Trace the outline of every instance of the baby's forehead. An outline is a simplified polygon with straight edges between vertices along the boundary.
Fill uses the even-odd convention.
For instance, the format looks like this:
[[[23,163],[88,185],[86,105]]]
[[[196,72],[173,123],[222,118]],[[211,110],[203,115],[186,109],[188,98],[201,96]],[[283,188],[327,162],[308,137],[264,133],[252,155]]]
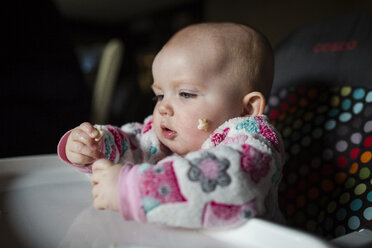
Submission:
[[[210,29],[198,27],[195,27],[190,30],[186,29],[182,30],[173,37],[166,45],[172,46],[183,47],[187,48],[200,47],[205,47],[205,46],[213,48],[213,49],[222,48],[225,46],[229,45],[230,41],[229,37],[219,30],[215,29],[210,30]]]
[[[222,42],[228,45],[234,42],[255,42],[260,35],[253,29],[247,26],[233,23],[204,23],[202,24],[192,25],[183,29],[178,32],[171,38],[170,42],[174,41],[181,42],[193,41],[200,42],[210,42],[220,44]]]
[[[220,60],[226,60],[230,53],[232,44],[224,40],[220,37],[218,37],[211,35],[206,35],[201,33],[197,36],[189,37],[186,34],[185,37],[181,36],[173,40],[164,47],[163,51],[165,54],[180,55],[185,55],[185,58],[192,60],[197,60],[201,61],[204,60],[208,60],[209,65],[217,63],[218,64]]]
[[[210,36],[206,36],[202,34],[198,36],[189,37],[186,33],[185,35],[177,37],[166,44],[157,56],[157,57],[162,58],[165,60],[174,59],[179,60],[184,59],[192,63],[196,61],[205,61],[205,66],[210,66],[214,65],[219,64],[221,60],[226,60],[226,54],[228,50],[225,46],[226,44],[216,37]]]
[[[205,24],[188,27],[180,31],[173,36],[166,46],[172,46],[192,51],[197,51],[199,56],[212,54],[217,59],[221,57],[234,57],[238,59],[245,59],[251,49],[259,46],[260,38],[257,32],[245,26],[237,24],[231,24]]]

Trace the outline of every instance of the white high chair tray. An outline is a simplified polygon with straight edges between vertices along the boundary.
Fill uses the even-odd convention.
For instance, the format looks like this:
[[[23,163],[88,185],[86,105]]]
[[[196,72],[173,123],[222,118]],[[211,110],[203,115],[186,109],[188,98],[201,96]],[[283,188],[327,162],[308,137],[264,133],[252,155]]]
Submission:
[[[282,247],[289,248],[293,247],[330,248],[332,244],[305,233],[258,219],[253,219],[243,226],[235,229],[222,231],[202,231],[171,228],[163,226],[123,221],[119,213],[95,210],[92,206],[91,188],[89,178],[61,162],[56,155],[43,155],[37,156],[0,159],[0,247],[77,247],[81,248],[88,247],[132,247],[190,247],[194,248],[205,247],[221,248],[254,247]]]

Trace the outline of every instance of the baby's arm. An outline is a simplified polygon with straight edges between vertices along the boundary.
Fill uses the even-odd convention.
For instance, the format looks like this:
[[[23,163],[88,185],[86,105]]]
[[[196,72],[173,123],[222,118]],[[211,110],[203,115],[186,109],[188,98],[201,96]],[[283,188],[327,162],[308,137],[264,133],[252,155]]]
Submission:
[[[277,178],[280,173],[278,162],[274,155],[245,144],[233,147],[229,146],[221,146],[206,150],[191,153],[184,158],[179,156],[170,156],[160,161],[154,166],[148,164],[134,165],[124,165],[117,180],[119,187],[113,185],[114,189],[119,188],[119,198],[110,200],[110,202],[119,201],[120,211],[125,219],[146,222],[164,223],[168,225],[195,228],[223,227],[234,226],[244,223],[248,218],[259,216],[269,216],[272,212],[265,203],[277,192]],[[113,204],[106,202],[100,202],[96,207],[102,209]],[[96,195],[94,199],[110,199],[110,194],[105,197]]]
[[[108,125],[97,126],[93,127],[90,123],[84,123],[80,126],[66,133],[62,138],[58,146],[58,154],[62,160],[72,165],[79,165],[78,169],[83,172],[90,173],[92,172],[91,164],[99,158],[105,158],[115,163],[129,163],[136,164],[146,162],[153,163],[165,157],[164,149],[160,148],[159,142],[154,132],[151,127],[151,116],[145,120],[144,124],[136,123],[129,123],[120,128]],[[71,151],[74,147],[76,152]],[[97,130],[100,129],[101,135]],[[87,165],[82,168],[81,165]]]

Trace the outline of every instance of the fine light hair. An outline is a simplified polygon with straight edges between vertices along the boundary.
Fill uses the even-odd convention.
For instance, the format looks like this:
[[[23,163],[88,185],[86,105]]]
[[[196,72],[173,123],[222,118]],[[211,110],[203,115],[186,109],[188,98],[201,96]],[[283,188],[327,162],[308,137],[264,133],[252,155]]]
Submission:
[[[267,100],[270,93],[273,81],[274,67],[274,63],[273,52],[270,44],[266,37],[251,27],[240,24],[232,23],[201,23],[189,26],[179,31],[168,41],[164,48],[176,44],[179,46],[182,44],[188,45],[192,44],[199,45],[203,42],[207,42],[209,47],[215,48],[225,61],[224,68],[230,81],[236,82],[239,86],[236,89],[245,93],[256,91],[261,92]]]

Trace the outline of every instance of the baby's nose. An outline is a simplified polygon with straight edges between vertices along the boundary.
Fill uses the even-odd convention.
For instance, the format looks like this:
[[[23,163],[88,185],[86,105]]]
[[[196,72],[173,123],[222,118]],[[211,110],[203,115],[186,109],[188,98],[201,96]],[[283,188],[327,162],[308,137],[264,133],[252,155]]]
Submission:
[[[168,102],[162,101],[160,104],[160,106],[158,106],[158,110],[161,115],[166,115],[173,116],[174,112],[173,107]]]

